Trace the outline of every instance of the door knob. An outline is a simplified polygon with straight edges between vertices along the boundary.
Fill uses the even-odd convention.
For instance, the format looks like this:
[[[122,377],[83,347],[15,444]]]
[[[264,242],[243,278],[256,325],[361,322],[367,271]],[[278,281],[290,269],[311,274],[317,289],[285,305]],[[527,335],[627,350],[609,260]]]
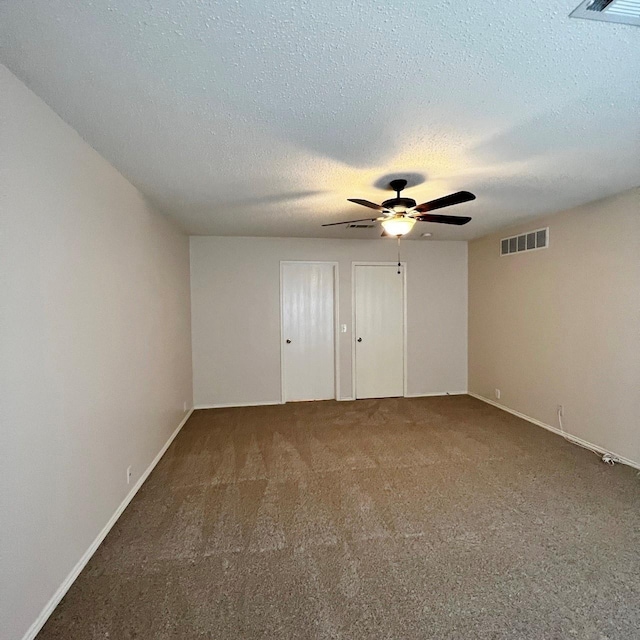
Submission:
[[[362,342],[362,338],[360,336],[357,340],[357,342]]]
[[[290,339],[286,339],[286,343],[289,344],[291,343],[291,340]]]

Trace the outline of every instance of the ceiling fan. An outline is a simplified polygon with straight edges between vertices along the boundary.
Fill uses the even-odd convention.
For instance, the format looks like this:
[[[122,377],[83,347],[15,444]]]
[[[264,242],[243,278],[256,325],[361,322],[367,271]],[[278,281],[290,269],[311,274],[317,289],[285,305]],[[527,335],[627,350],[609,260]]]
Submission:
[[[434,210],[474,200],[476,196],[468,191],[461,191],[417,205],[415,199],[400,197],[407,184],[405,179],[397,179],[390,182],[390,187],[396,192],[397,197],[385,201],[380,205],[361,199],[347,199],[351,202],[379,211],[383,214],[378,217],[324,224],[323,227],[369,221],[380,221],[387,235],[399,237],[408,233],[413,227],[416,221],[421,221],[455,225],[463,225],[471,221],[470,217],[444,215],[428,213]]]

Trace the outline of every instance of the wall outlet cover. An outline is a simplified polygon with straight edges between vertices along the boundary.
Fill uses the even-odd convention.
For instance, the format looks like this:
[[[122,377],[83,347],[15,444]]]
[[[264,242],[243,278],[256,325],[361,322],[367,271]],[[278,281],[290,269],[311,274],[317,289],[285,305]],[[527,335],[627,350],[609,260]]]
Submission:
[[[496,399],[500,399],[501,395],[501,393],[500,389],[496,388],[495,391],[495,395]]]
[[[130,466],[129,465],[126,472],[127,484],[131,484],[130,483],[132,476],[132,467]]]

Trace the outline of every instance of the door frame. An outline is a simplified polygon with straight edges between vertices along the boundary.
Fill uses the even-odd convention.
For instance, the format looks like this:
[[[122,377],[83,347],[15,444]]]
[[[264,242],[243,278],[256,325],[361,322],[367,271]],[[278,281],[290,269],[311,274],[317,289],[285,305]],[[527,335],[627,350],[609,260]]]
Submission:
[[[283,323],[284,314],[283,309],[284,304],[283,295],[283,291],[284,269],[285,265],[315,264],[330,265],[333,267],[333,282],[334,340],[334,392],[335,400],[339,400],[340,379],[339,322],[339,263],[335,261],[291,260],[280,260],[280,368],[281,394],[280,403],[285,405],[285,380],[284,347],[285,341]]]
[[[389,266],[398,267],[398,262],[360,261],[354,261],[352,264],[351,285],[352,309],[352,373],[352,398],[357,401],[356,386],[356,279],[355,274],[357,266]],[[407,263],[403,261],[399,263],[403,267],[402,271],[403,299],[403,397],[408,397],[407,364]]]

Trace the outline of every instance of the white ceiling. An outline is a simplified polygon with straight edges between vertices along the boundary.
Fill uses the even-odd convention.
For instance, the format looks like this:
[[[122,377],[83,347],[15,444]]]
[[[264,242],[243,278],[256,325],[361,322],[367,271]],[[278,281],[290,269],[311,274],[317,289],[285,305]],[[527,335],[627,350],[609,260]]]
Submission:
[[[431,231],[436,239],[469,239],[521,219],[562,209],[640,185],[640,28],[568,18],[580,0],[443,0],[435,3],[422,0],[245,0],[241,1],[185,0],[0,0],[0,59],[161,208],[195,234],[325,237],[378,237],[379,230],[322,229],[321,223],[368,216],[370,210],[345,202],[348,196],[380,201],[391,196],[378,186],[388,177],[409,174],[411,183],[422,183],[405,193],[420,202],[463,189],[475,192],[478,200],[445,211],[474,217],[465,228],[419,223],[411,235]]]

